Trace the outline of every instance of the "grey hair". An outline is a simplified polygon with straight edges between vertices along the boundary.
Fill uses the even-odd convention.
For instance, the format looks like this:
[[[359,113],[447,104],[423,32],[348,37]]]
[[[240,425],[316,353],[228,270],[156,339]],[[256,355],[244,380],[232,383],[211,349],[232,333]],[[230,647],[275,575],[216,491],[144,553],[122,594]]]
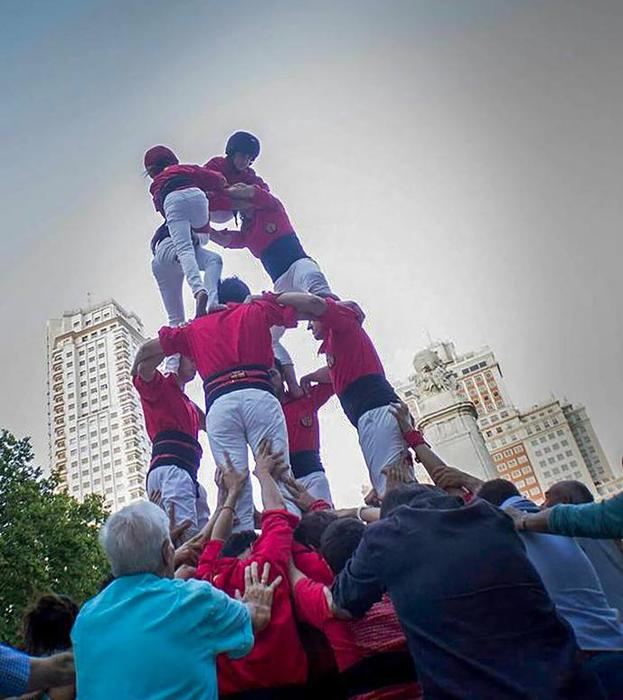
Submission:
[[[116,577],[141,573],[158,573],[163,567],[162,549],[163,543],[170,540],[168,517],[161,508],[146,500],[140,500],[132,503],[110,516],[102,528],[99,536],[100,542],[110,562],[113,575]]]

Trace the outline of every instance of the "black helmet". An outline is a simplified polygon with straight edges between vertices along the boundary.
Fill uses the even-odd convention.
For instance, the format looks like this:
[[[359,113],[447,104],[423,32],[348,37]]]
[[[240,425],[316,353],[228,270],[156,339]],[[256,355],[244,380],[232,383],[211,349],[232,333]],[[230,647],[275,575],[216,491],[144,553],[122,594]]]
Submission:
[[[260,144],[259,139],[250,133],[242,131],[238,131],[229,137],[227,142],[225,151],[227,156],[232,156],[237,152],[239,152],[249,156],[253,161],[259,156],[260,150]]]

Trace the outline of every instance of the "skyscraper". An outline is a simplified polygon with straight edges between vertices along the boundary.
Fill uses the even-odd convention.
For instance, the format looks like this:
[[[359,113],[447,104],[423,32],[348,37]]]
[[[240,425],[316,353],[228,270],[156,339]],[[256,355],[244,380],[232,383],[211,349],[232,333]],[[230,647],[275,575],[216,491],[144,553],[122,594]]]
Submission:
[[[599,486],[613,479],[613,473],[599,440],[593,428],[584,406],[578,405],[564,404],[562,409],[587,467],[595,484]]]
[[[145,472],[149,457],[149,442],[144,429],[140,405],[132,386],[130,372],[134,354],[144,340],[142,323],[134,313],[129,313],[113,299],[86,308],[66,312],[59,318],[49,320],[47,326],[48,384],[48,419],[51,468],[57,471],[70,494],[80,500],[90,493],[102,494],[113,510],[144,494]]]

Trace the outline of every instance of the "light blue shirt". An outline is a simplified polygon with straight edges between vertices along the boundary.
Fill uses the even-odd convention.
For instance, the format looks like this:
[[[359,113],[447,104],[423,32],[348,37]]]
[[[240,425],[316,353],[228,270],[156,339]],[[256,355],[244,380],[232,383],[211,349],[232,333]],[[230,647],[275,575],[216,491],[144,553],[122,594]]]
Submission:
[[[576,542],[568,537],[521,531],[520,535],[526,547],[527,555],[541,577],[546,588],[559,613],[573,628],[580,650],[623,650],[623,628],[619,620],[618,611],[610,606],[597,575],[590,561]],[[538,506],[520,496],[513,496],[500,505],[502,509],[509,506],[529,512],[538,511]]]
[[[582,537],[612,539],[618,539],[623,538],[623,492],[607,500],[576,505],[570,504],[561,504],[553,506],[549,511],[548,522],[550,531],[559,534],[574,537]]]
[[[30,674],[30,657],[25,654],[5,645],[0,645],[0,697],[20,696],[26,692]]]
[[[161,578],[150,573],[118,578],[82,607],[71,633],[75,658],[78,699],[86,700],[218,700],[215,655],[226,652],[234,659],[248,654],[253,645],[252,625],[247,607],[206,582],[194,580],[187,581]]]

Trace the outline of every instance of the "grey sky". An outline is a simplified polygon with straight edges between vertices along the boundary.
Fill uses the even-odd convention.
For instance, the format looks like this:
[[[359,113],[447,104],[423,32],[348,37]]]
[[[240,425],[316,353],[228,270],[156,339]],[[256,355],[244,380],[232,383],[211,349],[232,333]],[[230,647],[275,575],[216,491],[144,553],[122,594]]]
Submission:
[[[151,334],[165,319],[149,269],[148,241],[157,222],[141,174],[141,153],[153,143],[168,143],[188,162],[202,162],[221,151],[227,134],[241,127],[257,132],[264,146],[256,168],[284,202],[308,251],[317,258],[339,295],[358,300],[367,312],[367,327],[392,377],[408,375],[412,356],[431,336],[454,339],[461,350],[490,343],[498,354],[515,403],[525,407],[554,393],[585,404],[614,466],[623,454],[620,401],[623,394],[620,262],[623,249],[620,239],[623,100],[623,4],[614,0],[504,0],[308,2],[96,2],[28,0],[3,2],[0,26],[3,108],[0,118],[4,157],[0,177],[4,233],[0,309],[3,327],[0,425],[33,437],[40,461],[47,460],[45,319],[95,299],[113,296],[141,316]],[[353,500],[365,478],[353,431],[333,403],[323,416],[323,452],[339,500]],[[226,273],[238,273],[259,290],[270,285],[258,263],[244,252],[224,253]],[[302,328],[286,336],[302,371],[315,367],[315,344]]]

